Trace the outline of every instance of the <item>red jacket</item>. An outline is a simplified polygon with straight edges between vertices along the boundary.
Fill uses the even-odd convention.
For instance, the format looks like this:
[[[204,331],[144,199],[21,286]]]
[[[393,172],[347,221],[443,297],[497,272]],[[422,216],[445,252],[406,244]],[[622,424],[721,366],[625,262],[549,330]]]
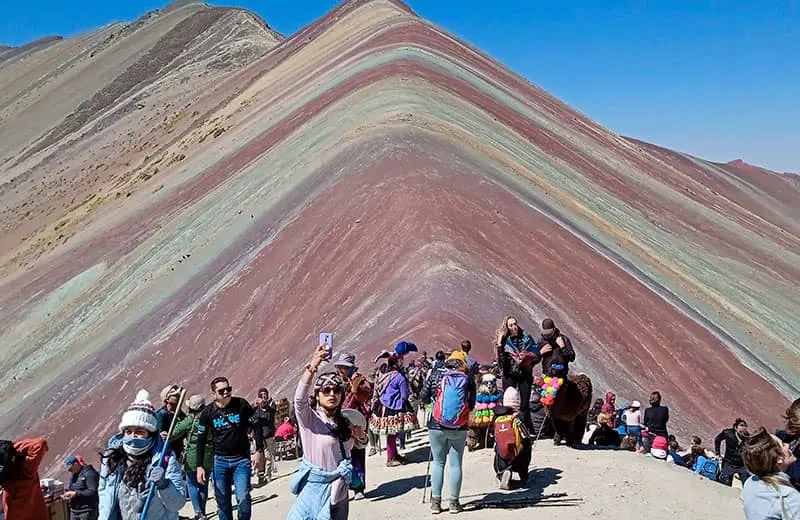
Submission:
[[[38,469],[44,455],[48,450],[47,441],[41,438],[20,440],[14,443],[14,448],[25,457],[21,465],[19,475],[10,481],[5,483],[2,502],[6,520],[49,520],[49,515],[41,489]]]

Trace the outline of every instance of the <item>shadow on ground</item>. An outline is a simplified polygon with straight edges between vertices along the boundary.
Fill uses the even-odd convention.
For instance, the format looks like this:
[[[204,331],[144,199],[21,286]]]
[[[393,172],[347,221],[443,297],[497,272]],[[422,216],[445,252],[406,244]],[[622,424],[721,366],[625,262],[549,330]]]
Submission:
[[[383,483],[374,489],[366,493],[365,496],[372,501],[380,501],[398,497],[416,489],[422,490],[425,485],[426,479],[423,474]]]
[[[496,491],[482,496],[478,495],[463,496],[462,500],[470,498],[478,499],[463,503],[466,510],[474,510],[492,508],[512,509],[536,506],[559,507],[576,506],[583,499],[575,498],[568,498],[565,493],[544,494],[545,489],[557,483],[561,476],[562,471],[555,468],[548,467],[544,468],[535,468],[531,470],[525,487],[512,491]]]

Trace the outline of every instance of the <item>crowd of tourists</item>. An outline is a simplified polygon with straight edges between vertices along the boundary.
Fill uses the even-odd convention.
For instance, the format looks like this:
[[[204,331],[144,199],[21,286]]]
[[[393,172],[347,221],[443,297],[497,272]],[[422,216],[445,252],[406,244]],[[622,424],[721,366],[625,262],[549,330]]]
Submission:
[[[551,435],[557,445],[563,441],[549,412],[563,386],[569,384],[569,366],[577,356],[571,341],[550,318],[543,320],[535,337],[526,332],[514,316],[504,319],[495,336],[494,361],[483,366],[471,355],[472,343],[466,339],[459,348],[429,356],[405,340],[375,357],[372,369],[362,371],[353,354],[344,353],[333,359],[329,345],[317,346],[301,373],[293,399],[273,399],[267,387],[259,389],[253,402],[235,395],[227,377],[214,377],[209,386],[212,403],[201,394],[189,395],[176,383],[163,388],[158,409],[147,391],[141,389],[123,413],[96,469],[77,453],[65,458],[66,489],[61,498],[69,503],[71,520],[175,520],[189,500],[196,520],[204,520],[212,482],[219,520],[234,519],[233,496],[238,520],[251,519],[253,478],[258,486],[268,483],[277,473],[276,455],[288,446],[299,459],[289,487],[296,498],[287,516],[289,520],[341,520],[349,518],[350,502],[364,499],[368,489],[366,458],[385,452],[387,468],[408,464],[402,453],[408,436],[419,435],[421,421],[425,423],[430,448],[426,490],[430,483],[430,513],[459,513],[465,450],[494,449],[493,467],[499,489],[526,487],[535,442]],[[594,402],[588,411],[581,449],[630,450],[657,461],[681,466],[724,485],[739,485],[747,520],[800,518],[800,398],[784,413],[784,430],[751,429],[741,417],[719,433],[709,448],[696,435],[684,449],[669,431],[669,410],[656,390],[644,408],[638,399],[620,407],[612,391]],[[39,478],[39,465],[48,448],[45,439],[27,439],[0,442],[0,482],[5,520],[49,520]],[[449,466],[449,482],[445,496],[445,466]]]

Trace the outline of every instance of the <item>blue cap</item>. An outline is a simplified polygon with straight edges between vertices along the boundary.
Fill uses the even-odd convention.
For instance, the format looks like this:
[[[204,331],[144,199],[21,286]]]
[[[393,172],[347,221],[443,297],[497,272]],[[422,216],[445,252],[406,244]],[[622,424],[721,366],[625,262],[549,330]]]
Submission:
[[[82,465],[84,465],[82,457],[79,456],[81,455],[70,455],[64,459],[64,464],[66,469],[69,470],[73,464],[78,463]]]

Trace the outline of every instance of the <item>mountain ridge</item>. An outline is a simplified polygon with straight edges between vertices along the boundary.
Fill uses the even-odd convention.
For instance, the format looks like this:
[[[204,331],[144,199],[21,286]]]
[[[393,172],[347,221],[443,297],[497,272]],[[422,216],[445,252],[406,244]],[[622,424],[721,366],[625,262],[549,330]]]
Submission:
[[[396,2],[373,0],[346,2],[291,37],[258,46],[230,71],[209,66],[241,37],[221,38],[205,47],[196,36],[178,70],[161,70],[129,111],[90,132],[88,122],[3,172],[3,217],[0,292],[0,362],[20,373],[19,379],[0,383],[0,396],[23,394],[25,406],[5,398],[0,428],[47,433],[56,454],[70,446],[89,446],[113,427],[97,420],[121,408],[140,385],[155,389],[175,379],[197,390],[225,370],[245,393],[269,380],[276,395],[291,389],[304,345],[313,343],[316,331],[335,329],[338,346],[362,357],[402,339],[411,339],[431,351],[471,338],[478,357],[491,357],[491,336],[499,318],[513,311],[531,331],[544,316],[553,317],[579,348],[576,369],[589,372],[597,384],[632,400],[660,388],[675,413],[675,432],[711,434],[710,415],[726,424],[734,409],[764,424],[776,419],[769,410],[784,409],[800,369],[791,310],[797,303],[800,190],[777,178],[739,176],[723,166],[613,133]],[[151,19],[136,32],[165,34],[203,8],[192,3]],[[18,110],[0,101],[0,112],[28,130],[32,104]],[[108,31],[60,44],[64,56],[109,37]],[[236,34],[237,21],[226,20],[205,35]],[[128,69],[110,67],[106,85]],[[0,161],[15,152],[1,139]],[[67,114],[77,100],[70,96],[59,104]],[[111,46],[109,56],[136,54]],[[17,136],[20,150],[33,142]]]

